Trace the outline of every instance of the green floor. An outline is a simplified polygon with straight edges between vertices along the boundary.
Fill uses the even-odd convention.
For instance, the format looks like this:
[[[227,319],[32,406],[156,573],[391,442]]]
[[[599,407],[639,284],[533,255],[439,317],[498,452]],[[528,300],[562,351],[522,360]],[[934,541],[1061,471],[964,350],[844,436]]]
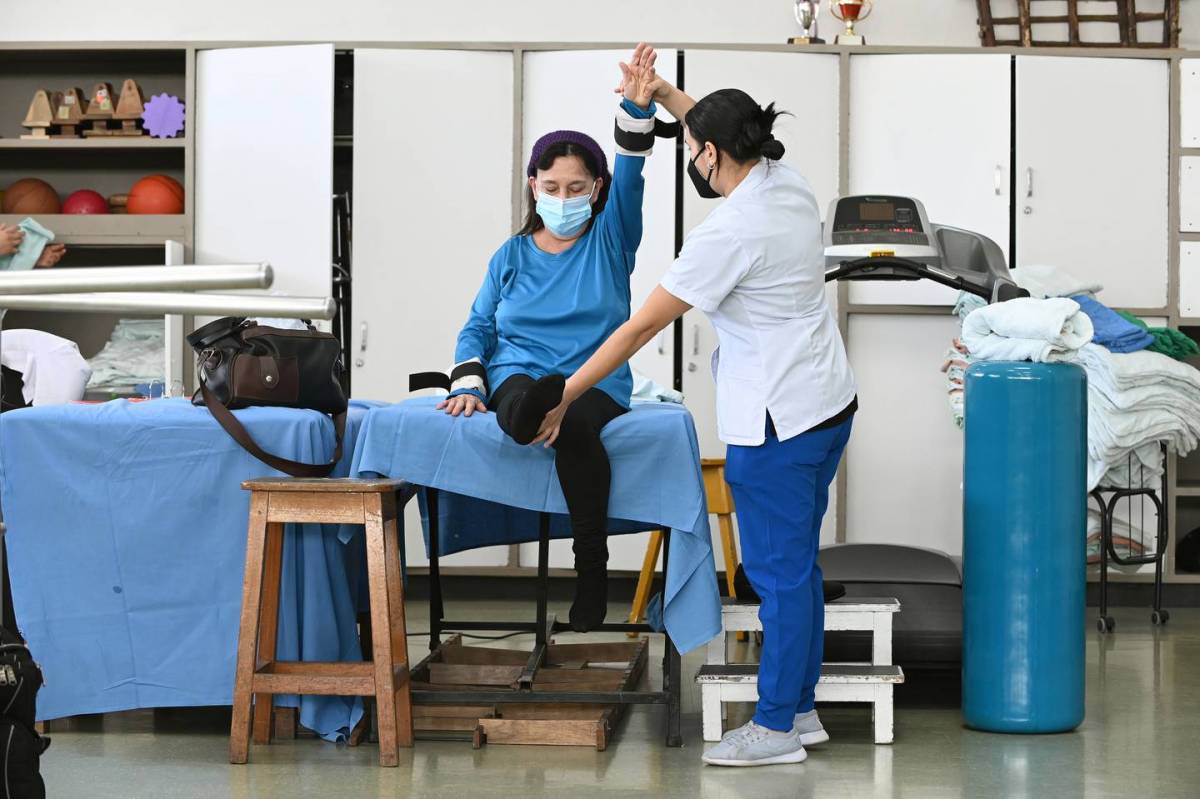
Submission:
[[[85,720],[53,735],[54,743],[42,761],[49,797],[233,797],[258,799],[308,797],[447,797],[492,796],[518,799],[640,795],[694,799],[797,797],[1022,797],[1056,799],[1080,797],[1200,797],[1200,610],[1173,610],[1169,627],[1155,631],[1143,609],[1117,609],[1118,632],[1103,638],[1088,628],[1087,719],[1075,734],[1031,737],[990,735],[963,730],[953,699],[957,684],[939,693],[937,682],[926,680],[920,697],[909,697],[896,714],[896,743],[890,747],[871,744],[868,710],[846,707],[821,713],[834,740],[811,753],[806,764],[755,769],[720,769],[702,766],[698,692],[689,680],[685,686],[682,749],[663,747],[663,710],[637,707],[628,715],[607,752],[565,747],[488,747],[475,752],[468,743],[419,741],[414,750],[402,752],[399,769],[379,769],[373,744],[351,749],[306,738],[253,748],[249,766],[227,764],[228,712],[218,709],[135,712]],[[699,650],[684,658],[684,676],[693,676],[703,656]],[[423,607],[409,608],[414,627],[425,617]],[[736,707],[731,720],[743,721],[750,707]],[[424,652],[424,639],[412,639],[414,656]]]

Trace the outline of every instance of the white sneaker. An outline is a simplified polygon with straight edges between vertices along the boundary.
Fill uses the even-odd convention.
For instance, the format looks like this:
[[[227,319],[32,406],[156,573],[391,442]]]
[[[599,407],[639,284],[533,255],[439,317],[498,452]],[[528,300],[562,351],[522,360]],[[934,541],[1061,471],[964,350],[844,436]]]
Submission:
[[[803,762],[808,757],[796,729],[785,732],[773,731],[751,721],[740,727],[727,733],[720,742],[705,752],[702,758],[703,762],[713,765],[743,767]]]
[[[820,721],[816,709],[805,713],[796,715],[794,721],[794,730],[799,733],[802,746],[815,746],[829,741],[830,737]]]

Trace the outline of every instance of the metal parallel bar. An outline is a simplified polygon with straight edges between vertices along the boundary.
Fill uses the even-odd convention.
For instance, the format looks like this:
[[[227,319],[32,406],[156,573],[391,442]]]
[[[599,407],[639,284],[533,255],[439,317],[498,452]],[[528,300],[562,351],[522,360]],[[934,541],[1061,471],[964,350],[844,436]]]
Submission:
[[[201,294],[174,292],[133,291],[125,292],[21,294],[0,295],[0,308],[8,310],[27,310],[117,313],[129,312],[144,315],[161,315],[172,314],[261,316],[327,320],[332,318],[337,306],[331,297],[319,298]]]
[[[444,610],[439,567],[440,537],[440,523],[438,505],[438,489],[426,488],[427,511],[429,520],[429,548],[430,552],[429,565],[430,593],[430,651],[435,650],[440,646],[443,627]]]
[[[602,691],[568,692],[510,691],[465,691],[451,690],[437,691],[414,689],[411,693],[414,704],[467,705],[517,704],[548,704],[552,703],[587,704],[671,704],[673,700],[670,692]]]
[[[165,266],[132,266],[65,268],[16,272],[0,272],[0,295],[7,295],[150,291],[185,291],[249,289],[267,289],[273,284],[273,271],[267,263],[252,264]]]

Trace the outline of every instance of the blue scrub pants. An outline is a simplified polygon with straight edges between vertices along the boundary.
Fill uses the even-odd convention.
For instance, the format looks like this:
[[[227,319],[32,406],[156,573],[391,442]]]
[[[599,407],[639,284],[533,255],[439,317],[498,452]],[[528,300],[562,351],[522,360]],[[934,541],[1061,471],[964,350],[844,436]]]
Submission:
[[[761,600],[759,616],[763,626],[763,642],[758,679],[759,698],[754,722],[776,731],[792,730],[795,714],[812,710],[823,657],[824,623],[823,576],[817,561],[821,524],[828,505],[828,493],[852,427],[851,419],[831,428],[806,432],[781,442],[770,429],[765,443],[758,447],[729,445],[727,453],[726,476],[735,500],[744,571]]]

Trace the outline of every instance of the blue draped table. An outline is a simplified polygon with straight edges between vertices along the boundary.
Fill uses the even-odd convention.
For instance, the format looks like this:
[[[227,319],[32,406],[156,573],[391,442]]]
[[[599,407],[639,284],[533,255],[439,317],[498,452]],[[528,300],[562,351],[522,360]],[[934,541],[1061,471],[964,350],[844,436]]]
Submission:
[[[278,474],[246,453],[219,427],[207,410],[182,399],[33,408],[0,414],[0,502],[8,528],[7,541],[16,617],[47,680],[38,698],[38,719],[156,707],[231,704],[239,622],[249,496],[240,486],[243,480]],[[289,525],[285,538],[278,648],[282,660],[362,660],[356,626],[356,601],[364,574],[362,540],[332,526]],[[334,452],[333,426],[327,417],[312,411],[252,407],[235,413],[261,446],[288,459],[326,462]],[[277,705],[300,707],[300,723],[330,740],[344,737],[362,716],[361,701],[342,697],[276,697]],[[343,456],[334,476],[348,476],[360,425],[373,403],[351,403]]]
[[[435,409],[437,398],[423,397],[371,410],[362,425],[351,474],[397,478],[439,491],[439,555],[473,548],[538,540],[539,512],[552,513],[551,537],[570,537],[565,501],[555,473],[553,451],[539,446],[519,446],[501,431],[492,413],[453,417]],[[606,425],[601,436],[612,466],[609,533],[670,528],[671,547],[665,582],[662,621],[681,653],[707,643],[721,631],[720,604],[694,422],[685,407],[669,403],[634,403],[632,410]],[[428,547],[428,519],[424,533]]]

